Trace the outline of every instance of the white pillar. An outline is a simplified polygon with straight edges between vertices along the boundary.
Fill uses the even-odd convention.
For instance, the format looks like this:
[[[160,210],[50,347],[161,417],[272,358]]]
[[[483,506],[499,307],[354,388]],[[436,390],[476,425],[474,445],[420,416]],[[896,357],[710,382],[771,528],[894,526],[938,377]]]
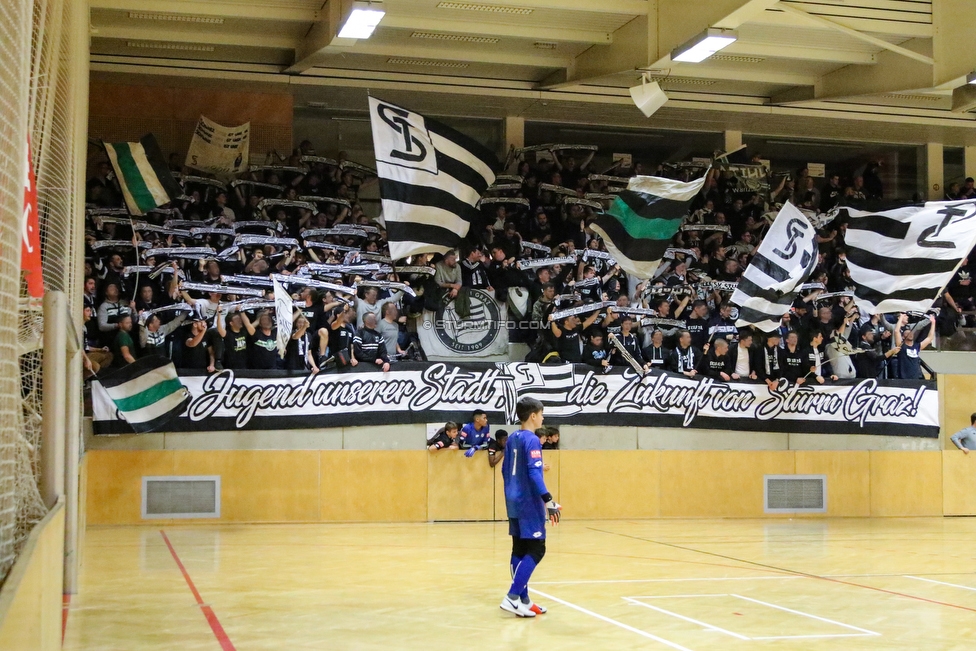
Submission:
[[[943,200],[945,194],[944,181],[944,148],[942,143],[928,143],[923,147],[924,153],[923,163],[925,186],[921,193],[922,199],[933,201]]]
[[[71,78],[70,100],[73,137],[74,184],[72,212],[75,216],[70,235],[74,243],[72,247],[75,285],[69,289],[68,312],[71,316],[67,326],[74,331],[67,336],[83,347],[83,333],[80,329],[83,319],[82,283],[84,278],[84,232],[83,223],[87,152],[89,85],[89,0],[75,0],[64,7],[70,7],[70,44]],[[81,485],[79,468],[82,454],[82,350],[73,350],[66,365],[67,379],[65,410],[65,523],[63,592],[69,594],[78,593],[78,579],[84,530],[79,525],[79,504],[85,492]]]
[[[742,145],[742,131],[736,130],[726,130],[724,133],[724,152],[732,152],[739,149]]]
[[[66,374],[67,361],[66,348],[66,329],[67,313],[66,296],[64,292],[47,290],[44,296],[43,308],[44,328],[43,343],[44,347],[42,367],[43,387],[41,454],[41,494],[46,505],[51,508],[64,493]]]
[[[964,149],[964,168],[966,177],[970,177],[976,179],[976,146],[966,146]]]

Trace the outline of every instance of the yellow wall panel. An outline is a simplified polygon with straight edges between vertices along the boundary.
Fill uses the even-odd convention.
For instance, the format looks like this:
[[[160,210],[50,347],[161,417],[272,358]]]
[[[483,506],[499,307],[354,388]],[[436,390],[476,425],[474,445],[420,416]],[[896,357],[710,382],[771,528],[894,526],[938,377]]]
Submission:
[[[56,651],[61,649],[61,604],[63,588],[64,536],[65,511],[62,499],[33,530],[0,590],[0,649],[7,650]]]
[[[327,522],[421,522],[427,520],[427,452],[423,450],[393,451],[334,450],[321,452],[321,520]]]
[[[174,452],[165,450],[143,451],[117,451],[97,450],[86,452],[88,482],[86,500],[86,516],[88,524],[136,524],[145,522],[141,517],[141,485],[143,476],[174,475]]]
[[[954,448],[943,452],[943,515],[976,515],[976,452],[966,454]]]
[[[794,453],[789,451],[662,451],[661,456],[661,515],[665,517],[759,517],[764,515],[764,474],[794,474]]]
[[[871,503],[871,516],[927,516],[942,515],[943,501],[942,452],[937,451],[870,451]]]
[[[946,448],[954,448],[953,444],[948,440],[951,435],[971,424],[971,414],[976,411],[976,375],[939,375],[940,381],[939,385],[941,410],[943,418],[942,436]]]
[[[612,519],[657,517],[660,513],[659,490],[659,477],[661,453],[655,450],[607,451],[561,450],[559,454],[559,475],[558,498],[563,507],[563,517],[575,519],[600,518]]]
[[[174,475],[221,475],[221,521],[236,522],[310,522],[319,520],[319,453],[315,451],[227,450],[194,451],[175,451]]]
[[[494,520],[494,470],[488,467],[484,457],[466,458],[461,450],[447,450],[428,453],[427,519],[433,521],[449,521]]]
[[[830,517],[870,517],[870,456],[868,451],[795,451],[795,474],[824,474],[827,479],[827,513],[815,515]]]

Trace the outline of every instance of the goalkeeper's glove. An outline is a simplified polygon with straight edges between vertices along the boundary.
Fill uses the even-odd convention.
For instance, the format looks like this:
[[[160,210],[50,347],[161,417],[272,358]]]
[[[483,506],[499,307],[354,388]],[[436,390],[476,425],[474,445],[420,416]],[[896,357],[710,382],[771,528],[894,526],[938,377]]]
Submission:
[[[470,448],[465,452],[464,456],[469,458],[473,457],[477,450],[477,448],[473,447],[471,448]]]
[[[561,505],[557,504],[554,499],[550,499],[545,505],[547,510],[548,517],[552,525],[556,526],[560,519]]]

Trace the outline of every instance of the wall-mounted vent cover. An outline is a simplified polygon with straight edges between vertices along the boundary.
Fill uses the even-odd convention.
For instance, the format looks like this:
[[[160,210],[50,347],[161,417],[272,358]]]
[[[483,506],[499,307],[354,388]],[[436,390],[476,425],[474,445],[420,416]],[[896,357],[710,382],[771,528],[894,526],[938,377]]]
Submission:
[[[220,476],[144,476],[142,483],[142,519],[150,519],[220,518]]]
[[[769,513],[822,513],[827,511],[827,488],[825,475],[764,475],[764,512]]]

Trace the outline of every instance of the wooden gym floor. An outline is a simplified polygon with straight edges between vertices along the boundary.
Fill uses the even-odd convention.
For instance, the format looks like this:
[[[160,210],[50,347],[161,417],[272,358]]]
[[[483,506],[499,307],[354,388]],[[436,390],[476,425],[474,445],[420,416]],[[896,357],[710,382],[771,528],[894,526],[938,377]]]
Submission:
[[[909,519],[567,521],[550,534],[547,555],[531,583],[536,601],[550,608],[548,615],[520,621],[497,608],[509,584],[507,524],[501,523],[363,525],[277,525],[89,528],[80,591],[66,608],[65,650],[259,650],[336,649],[355,651],[491,649],[512,650],[732,650],[971,649],[976,647],[976,518],[913,518]]]

